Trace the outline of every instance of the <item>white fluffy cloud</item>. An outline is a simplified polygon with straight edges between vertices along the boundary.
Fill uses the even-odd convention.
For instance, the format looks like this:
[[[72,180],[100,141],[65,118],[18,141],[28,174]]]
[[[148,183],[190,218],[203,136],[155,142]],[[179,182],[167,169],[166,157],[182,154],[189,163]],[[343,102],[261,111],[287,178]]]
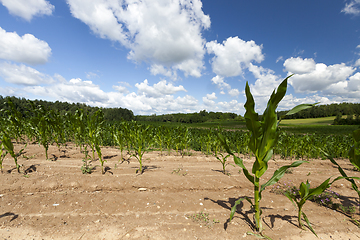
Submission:
[[[350,92],[356,91],[360,91],[360,74],[358,71],[357,73],[350,77],[347,85],[347,90],[352,91]]]
[[[250,89],[256,103],[256,110],[260,112],[261,111],[262,111],[266,108],[268,100],[271,94],[278,86],[281,83],[282,79],[278,76],[274,74],[276,73],[272,70],[251,64],[249,66],[249,71],[254,75],[255,79],[256,79],[254,84],[250,84]]]
[[[212,94],[208,94],[204,97],[202,98],[203,102],[206,107],[211,107],[215,106],[215,101],[213,100],[217,99],[216,94],[213,92]]]
[[[240,93],[238,89],[232,89],[228,91],[229,95],[233,97],[237,97]]]
[[[346,4],[344,8],[343,8],[341,12],[345,12],[343,13],[348,14],[359,15],[360,13],[360,0],[351,0],[347,3]]]
[[[285,60],[284,64],[283,64],[287,71],[288,71],[295,74],[302,74],[309,73],[315,70],[316,64],[314,60],[313,59],[309,59],[307,58],[303,59],[299,57],[295,58],[291,57],[291,58]]]
[[[142,95],[143,94],[149,97],[157,98],[161,97],[165,95],[170,95],[174,94],[179,91],[184,91],[186,92],[185,88],[181,85],[176,87],[169,83],[168,84],[166,80],[162,80],[152,86],[148,86],[148,80],[146,79],[145,78],[144,82],[135,84],[135,87],[139,88],[138,89],[138,94]]]
[[[340,81],[336,83],[331,85],[323,91],[323,93],[329,96],[333,96],[338,98],[340,102],[344,101],[349,102],[358,102],[358,99],[360,99],[360,73],[358,72],[353,75],[347,80]],[[342,100],[339,99],[341,98]]]
[[[57,81],[50,85],[39,86],[28,86],[20,90],[12,91],[18,95],[30,94],[44,99],[56,100],[70,102],[81,102],[92,106],[107,107],[122,107],[130,109],[136,114],[150,114],[157,113],[162,114],[166,113],[189,112],[199,111],[198,100],[191,96],[187,95],[183,97],[176,97],[172,95],[178,91],[184,91],[182,86],[176,87],[163,81],[160,82],[152,86],[148,86],[147,81],[137,84],[137,88],[144,89],[138,93],[130,92],[124,87],[129,85],[126,83],[122,83],[118,86],[112,86],[116,91],[105,92],[100,87],[91,81],[87,81],[77,78],[72,79],[68,81],[56,74],[55,78]],[[154,89],[161,92],[161,96],[157,95],[151,95]]]
[[[220,89],[220,93],[223,94],[225,94],[225,90],[227,90],[228,94],[233,97],[237,97],[240,93],[238,89],[232,89],[230,85],[224,81],[224,77],[218,75],[214,77],[211,80],[213,84],[218,85],[216,86]]]
[[[131,86],[130,85],[130,84],[126,82],[119,82],[119,85],[113,85],[112,88],[116,90],[120,93],[124,93],[125,94],[129,92],[130,91],[126,88]]]
[[[71,11],[72,15],[87,24],[93,32],[103,38],[119,42],[124,46],[130,50],[128,58],[136,62],[145,62],[150,64],[150,70],[152,74],[161,74],[175,77],[178,70],[182,71],[185,75],[189,75],[199,77],[204,67],[203,61],[205,40],[202,36],[201,31],[210,27],[210,20],[209,16],[205,15],[202,10],[202,4],[200,0],[175,0],[171,1],[165,0],[123,0],[119,1],[111,0],[94,0],[90,1],[76,0],[67,0]]]
[[[51,54],[51,49],[48,44],[44,41],[38,39],[31,34],[26,34],[21,37],[15,32],[7,32],[0,27],[0,58],[2,59],[20,62],[29,64],[33,65],[46,63]]]
[[[25,19],[25,20],[29,21],[35,16],[47,15],[51,15],[55,7],[47,1],[45,0],[0,0],[0,1],[8,10],[12,15],[18,16]]]
[[[284,64],[285,70],[291,73],[294,69],[298,70],[299,75],[298,73],[289,79],[289,82],[293,87],[296,92],[311,92],[322,91],[330,87],[334,84],[347,80],[348,78],[356,69],[343,63],[331,65],[327,66],[326,64],[322,63],[316,63],[314,67],[312,59],[292,58],[286,60]],[[300,67],[295,68],[297,63]]]
[[[360,66],[360,59],[359,59],[355,62],[354,66]]]
[[[39,72],[36,69],[26,66],[23,64],[17,65],[4,62],[0,64],[0,75],[5,81],[13,84],[30,86],[31,85],[37,85],[45,83],[50,83],[54,80],[51,77]]]
[[[206,44],[207,52],[215,55],[212,59],[212,64],[213,72],[221,76],[227,77],[238,76],[243,74],[243,70],[248,67],[251,62],[260,62],[264,60],[264,56],[262,53],[262,46],[257,45],[254,41],[245,41],[237,37],[230,37],[222,43],[217,43],[217,41],[211,41]]]
[[[331,104],[337,102],[332,99],[330,99],[327,97],[318,95],[318,94],[313,95],[304,97],[295,97],[295,96],[291,94],[287,94],[280,103],[278,109],[276,110],[281,111],[283,111],[291,109],[296,106],[302,104],[311,104],[318,103],[323,105],[326,104]]]
[[[233,100],[229,102],[219,102],[218,105],[222,112],[231,112],[239,114],[239,113],[243,113],[244,111],[243,103],[240,103],[235,100]]]
[[[256,80],[254,84],[255,85],[250,85],[252,93],[255,97],[269,97],[275,88],[277,88],[281,81],[280,77],[276,75],[274,71],[273,70],[250,64],[249,66],[249,70],[254,76]]]

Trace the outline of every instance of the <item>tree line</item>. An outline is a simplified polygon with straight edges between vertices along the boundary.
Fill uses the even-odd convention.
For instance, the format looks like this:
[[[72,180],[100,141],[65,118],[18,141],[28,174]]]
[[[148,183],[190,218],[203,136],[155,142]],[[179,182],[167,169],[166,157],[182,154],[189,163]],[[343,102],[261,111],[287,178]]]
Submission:
[[[146,116],[142,115],[136,116],[136,120],[139,121],[162,122],[168,122],[189,123],[198,123],[216,121],[237,120],[241,121],[244,120],[242,116],[234,113],[228,113],[230,112],[225,113],[221,112],[208,112],[205,110],[203,110],[198,113],[179,113],[171,114],[157,115],[155,114],[150,116]]]
[[[147,115],[139,115],[135,116],[131,110],[124,108],[104,108],[94,107],[81,103],[75,103],[61,102],[59,101],[53,102],[41,100],[35,100],[31,101],[24,98],[10,97],[4,97],[0,95],[0,109],[7,109],[6,101],[11,100],[18,111],[23,114],[24,118],[28,114],[30,109],[32,109],[30,101],[31,102],[36,105],[42,105],[46,109],[57,111],[61,114],[69,113],[74,114],[77,109],[82,109],[86,113],[92,114],[100,109],[103,111],[105,121],[117,121],[124,120],[129,121],[134,120],[138,121],[161,122],[193,123],[197,123],[217,121],[222,121],[233,120],[244,121],[243,117],[235,113],[225,112],[215,112],[203,110],[199,112],[191,113],[178,113],[158,115],[154,114],[149,116]],[[356,125],[360,124],[360,103],[333,103],[335,104],[323,105],[318,105],[289,116],[286,116],[285,119],[295,119],[314,118],[336,116],[334,123],[336,125]],[[277,112],[278,117],[285,115],[288,111]],[[348,116],[345,118],[341,117],[343,116]]]
[[[288,116],[284,117],[287,119],[295,119],[314,118],[327,117],[331,116],[344,115],[348,116],[349,115],[360,115],[360,103],[333,103],[335,104],[323,105],[317,105],[309,109],[306,109],[299,112],[295,114]],[[285,115],[288,111],[281,111],[277,113],[279,117],[280,116]]]
[[[22,114],[22,117],[26,117],[29,113],[31,116],[32,103],[36,106],[41,105],[48,110],[52,110],[58,112],[62,115],[64,115],[67,113],[74,114],[77,109],[83,109],[84,112],[91,115],[100,109],[103,111],[105,121],[111,122],[124,120],[128,121],[135,120],[135,116],[131,110],[124,108],[102,108],[89,106],[85,104],[81,103],[75,103],[61,102],[59,101],[53,102],[41,100],[35,100],[31,101],[24,98],[10,97],[4,97],[0,95],[0,110],[4,109],[5,110],[10,107],[6,104],[9,100],[13,103],[16,110]],[[3,110],[1,113],[0,114],[3,114]]]

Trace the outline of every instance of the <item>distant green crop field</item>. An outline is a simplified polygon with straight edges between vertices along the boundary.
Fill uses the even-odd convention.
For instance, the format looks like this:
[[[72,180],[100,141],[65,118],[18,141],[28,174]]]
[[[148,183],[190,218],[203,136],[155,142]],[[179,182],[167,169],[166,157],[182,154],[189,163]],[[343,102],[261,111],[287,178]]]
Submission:
[[[335,117],[325,117],[323,118],[295,119],[286,119],[281,121],[280,126],[281,130],[289,133],[304,134],[310,134],[333,135],[346,135],[350,134],[355,130],[360,127],[356,125],[331,125]],[[245,121],[238,121],[233,120],[229,121],[219,121],[189,124],[177,123],[149,122],[141,122],[144,124],[149,124],[155,126],[161,126],[161,125],[177,127],[178,126],[185,126],[193,128],[216,128],[219,126],[225,129],[246,130],[246,125]]]
[[[147,124],[155,126],[163,126],[161,125],[167,126],[171,126],[175,127],[180,126],[184,126],[196,128],[216,128],[220,126],[221,127],[225,129],[246,129],[246,125],[245,121],[227,120],[229,121],[218,121],[199,123],[182,123],[174,122],[176,123],[170,122],[158,122],[138,121],[143,124]]]
[[[353,131],[359,128],[359,126],[357,125],[326,125],[322,124],[324,125],[296,125],[280,126],[281,130],[289,133],[306,134],[311,134],[330,135],[347,135],[352,134]]]
[[[332,116],[330,117],[317,118],[299,119],[285,119],[281,121],[280,126],[299,125],[331,125],[336,117]]]

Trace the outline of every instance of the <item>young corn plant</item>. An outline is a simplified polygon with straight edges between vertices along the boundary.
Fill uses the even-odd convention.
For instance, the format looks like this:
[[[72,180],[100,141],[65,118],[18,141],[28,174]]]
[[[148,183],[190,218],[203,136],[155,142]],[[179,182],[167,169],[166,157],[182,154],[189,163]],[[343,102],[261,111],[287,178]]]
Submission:
[[[71,130],[73,134],[73,138],[76,145],[80,147],[80,153],[82,150],[82,148],[86,141],[86,130],[87,114],[84,114],[84,113],[83,109],[77,109],[73,115],[68,115],[68,119],[71,123]]]
[[[150,139],[152,136],[150,134],[150,125],[146,126],[141,125],[137,123],[133,123],[133,128],[131,132],[131,136],[133,141],[134,152],[133,156],[137,159],[140,165],[136,172],[137,173],[139,172],[141,175],[143,172],[143,156],[144,154],[147,150],[149,145]]]
[[[219,152],[219,153],[214,156],[218,159],[217,160],[222,164],[222,172],[223,174],[227,174],[226,171],[226,169],[225,169],[227,165],[230,165],[228,164],[233,165],[227,162],[227,158],[230,157],[230,154],[226,154]],[[230,174],[229,172],[228,175]]]
[[[94,168],[95,167],[91,167],[91,162],[90,164],[91,159],[88,154],[87,145],[85,145],[84,150],[85,156],[82,161],[83,161],[83,167],[82,165],[81,170],[83,174],[91,174]]]
[[[326,189],[330,187],[331,183],[329,183],[330,179],[331,178],[326,179],[322,184],[315,188],[310,188],[310,184],[307,180],[306,184],[302,182],[300,185],[299,192],[299,196],[297,196],[293,194],[289,194],[289,192],[285,192],[284,194],[290,199],[296,208],[297,205],[298,211],[298,223],[300,228],[304,229],[304,226],[301,219],[302,215],[312,233],[316,235],[317,237],[317,235],[311,225],[306,215],[302,210],[303,207],[306,201],[312,197],[318,195],[322,194]]]
[[[3,143],[1,143],[0,146],[0,169],[2,174],[3,170],[3,161],[8,152],[6,151],[3,145]]]
[[[175,135],[171,133],[173,133],[173,128],[169,127],[168,127],[164,129],[164,142],[166,146],[168,153],[168,155],[170,155],[171,149],[173,142],[173,135]]]
[[[87,136],[85,139],[85,145],[87,142],[90,146],[92,150],[92,158],[94,161],[95,157],[95,149],[98,156],[100,162],[102,175],[103,174],[105,174],[104,167],[104,163],[107,160],[103,159],[101,150],[100,146],[101,138],[101,132],[103,131],[104,127],[104,115],[102,111],[98,110],[92,115],[87,115],[86,117],[86,121],[87,123],[85,127],[85,131],[87,131]],[[86,157],[87,153],[85,153]]]
[[[359,172],[360,170],[360,129],[358,129],[353,132],[353,137],[355,141],[355,143],[350,149],[349,154],[349,158],[350,162],[354,167],[355,170],[356,168]],[[359,197],[358,201],[360,202],[360,191],[354,180],[354,179],[359,180],[360,180],[360,178],[356,177],[348,177],[344,170],[341,167],[333,158],[331,155],[324,151],[321,152],[333,163],[333,164],[337,166],[338,170],[344,179],[348,180],[351,183],[352,187],[357,193]],[[357,219],[352,219],[355,224],[360,227],[360,223]]]
[[[8,123],[6,127],[7,129],[7,133],[10,138],[14,138],[18,143],[23,137],[23,133],[25,123],[23,115],[17,110],[14,104],[11,100],[10,97],[7,102],[8,109],[1,109],[1,110],[7,118],[3,119],[4,121]]]
[[[221,143],[219,139],[220,138],[214,138],[212,144],[213,154],[216,158],[222,165],[222,173],[227,175],[225,167],[230,164],[231,165],[236,167],[228,162],[227,163],[227,158],[231,156],[230,154],[226,153],[220,152]],[[219,128],[220,129],[219,132],[223,131]]]
[[[178,130],[178,134],[180,138],[180,143],[179,147],[182,158],[185,155],[189,145],[190,141],[190,136],[189,129],[186,127],[180,127]]]
[[[2,144],[4,148],[13,158],[15,162],[16,168],[19,174],[20,172],[20,166],[17,161],[17,158],[21,155],[25,148],[26,148],[27,144],[26,144],[24,148],[23,148],[17,153],[15,153],[14,146],[11,140],[11,139],[7,133],[3,133],[2,139]]]
[[[165,140],[164,136],[165,130],[166,127],[162,125],[162,126],[157,127],[155,130],[155,140],[158,145],[160,149],[160,156],[162,156],[164,142]]]
[[[261,214],[260,203],[262,191],[268,186],[270,186],[278,182],[284,175],[287,169],[299,166],[306,161],[296,161],[289,165],[283,166],[276,170],[271,178],[264,184],[260,185],[261,176],[268,170],[268,162],[272,157],[274,145],[276,144],[279,134],[278,126],[279,122],[275,111],[279,103],[285,95],[287,88],[287,81],[290,76],[289,76],[280,84],[276,92],[274,90],[268,102],[267,107],[264,112],[260,121],[258,114],[254,111],[255,103],[248,84],[247,82],[245,90],[247,99],[245,106],[246,112],[244,116],[246,120],[246,125],[251,133],[250,139],[248,144],[249,148],[255,157],[255,161],[250,174],[244,164],[242,159],[236,156],[230,149],[227,140],[219,133],[219,138],[222,144],[228,153],[234,157],[234,162],[242,169],[245,176],[254,186],[254,203],[247,197],[237,200],[231,210],[230,221],[231,221],[236,211],[236,207],[245,199],[249,201],[255,212],[254,219],[256,231],[261,234],[263,229],[261,221]],[[316,104],[304,104],[295,107],[286,114],[288,115],[293,114],[301,110],[311,107]]]
[[[95,145],[94,145],[99,158],[99,159],[101,166],[101,170],[102,174],[105,174],[104,168],[103,165],[104,167],[104,162],[107,162],[105,161],[107,160],[103,159],[101,150],[100,145],[97,139],[95,141]]]
[[[120,150],[120,158],[119,162],[124,162],[123,153],[124,148],[125,146],[126,140],[125,136],[125,132],[123,128],[125,124],[125,122],[121,122],[118,127],[113,126],[113,137],[115,142],[118,146]]]
[[[43,146],[45,150],[45,155],[47,161],[48,159],[48,152],[49,146],[53,136],[53,120],[50,114],[50,112],[41,105],[37,106],[32,102],[30,102],[32,106],[34,116],[30,119],[32,128],[35,134],[34,134],[38,144]]]
[[[102,131],[104,124],[104,116],[102,111],[100,110],[99,110],[92,115],[87,117],[87,124],[86,128],[87,132],[87,139],[90,146],[92,150],[92,158],[94,161],[95,157],[95,149],[99,155],[99,153],[96,148],[95,145],[99,142],[98,140],[100,136],[100,132]]]

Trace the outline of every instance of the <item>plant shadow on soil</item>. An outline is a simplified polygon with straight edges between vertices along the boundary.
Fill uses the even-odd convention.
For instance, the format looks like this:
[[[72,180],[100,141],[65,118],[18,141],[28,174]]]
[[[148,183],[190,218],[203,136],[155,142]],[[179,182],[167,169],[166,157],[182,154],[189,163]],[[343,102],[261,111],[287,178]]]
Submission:
[[[109,159],[119,156],[117,155],[107,155],[109,156],[104,156],[103,159]]]
[[[229,171],[226,170],[225,174],[222,170],[219,170],[211,169],[212,171],[222,173],[222,174],[230,176],[231,175]]]
[[[36,166],[40,166],[40,164],[34,164],[30,166],[24,170],[25,175],[26,174],[34,172],[36,172],[37,169]]]
[[[255,226],[254,222],[250,219],[249,215],[251,214],[255,214],[255,210],[251,209],[247,211],[243,211],[244,204],[243,201],[237,206],[236,213],[241,215],[240,219],[241,219],[246,222],[247,225],[254,231],[255,231]],[[295,226],[297,227],[299,226],[295,224],[292,219],[297,219],[297,217],[288,215],[282,216],[278,214],[276,215],[270,215],[266,216],[269,217],[271,226],[266,222],[264,221],[265,217],[263,217],[263,221],[271,230],[274,226],[274,225],[276,218],[286,221]],[[231,198],[230,197],[228,201],[220,200],[214,200],[206,197],[204,200],[209,200],[217,204],[222,207],[231,211],[231,209],[235,204],[235,203],[238,199],[246,197],[247,196],[241,196],[243,197],[235,198]],[[224,230],[227,230],[228,225],[230,222],[230,218],[228,218],[226,222],[224,224]],[[261,209],[269,209],[271,208],[261,207]],[[235,219],[238,216],[234,216]]]
[[[138,173],[140,174],[144,173],[146,171],[154,170],[160,168],[160,167],[153,165],[149,166],[143,166],[142,169],[142,173]],[[131,167],[134,168],[138,169],[138,167]]]
[[[359,212],[360,210],[360,205],[356,198],[354,197],[349,197],[341,195],[338,197],[340,201],[340,205],[349,208],[355,206],[355,212],[357,208]],[[344,215],[347,217],[352,218],[354,214],[353,212],[353,214],[349,212],[342,211],[342,210],[338,208],[334,209],[329,206],[323,205],[323,207],[325,207],[331,210],[335,210],[335,211]]]
[[[242,209],[244,206],[243,202],[241,202],[237,207],[236,213],[237,213],[243,216],[240,218],[245,221],[249,226],[251,229],[255,229],[255,225],[254,224],[249,217],[249,214],[255,213],[253,209],[243,212]],[[229,200],[228,201],[220,200],[214,200],[206,197],[204,200],[209,200],[217,204],[222,207],[231,211],[231,208],[235,205],[235,201],[238,199],[233,198],[229,198]],[[224,224],[224,230],[227,230],[228,226],[228,225],[230,222],[230,218],[228,218],[226,222]]]
[[[7,212],[5,213],[0,215],[0,218],[11,216],[13,216],[11,220],[8,222],[11,222],[16,219],[18,218],[18,214],[16,214],[11,212]]]

